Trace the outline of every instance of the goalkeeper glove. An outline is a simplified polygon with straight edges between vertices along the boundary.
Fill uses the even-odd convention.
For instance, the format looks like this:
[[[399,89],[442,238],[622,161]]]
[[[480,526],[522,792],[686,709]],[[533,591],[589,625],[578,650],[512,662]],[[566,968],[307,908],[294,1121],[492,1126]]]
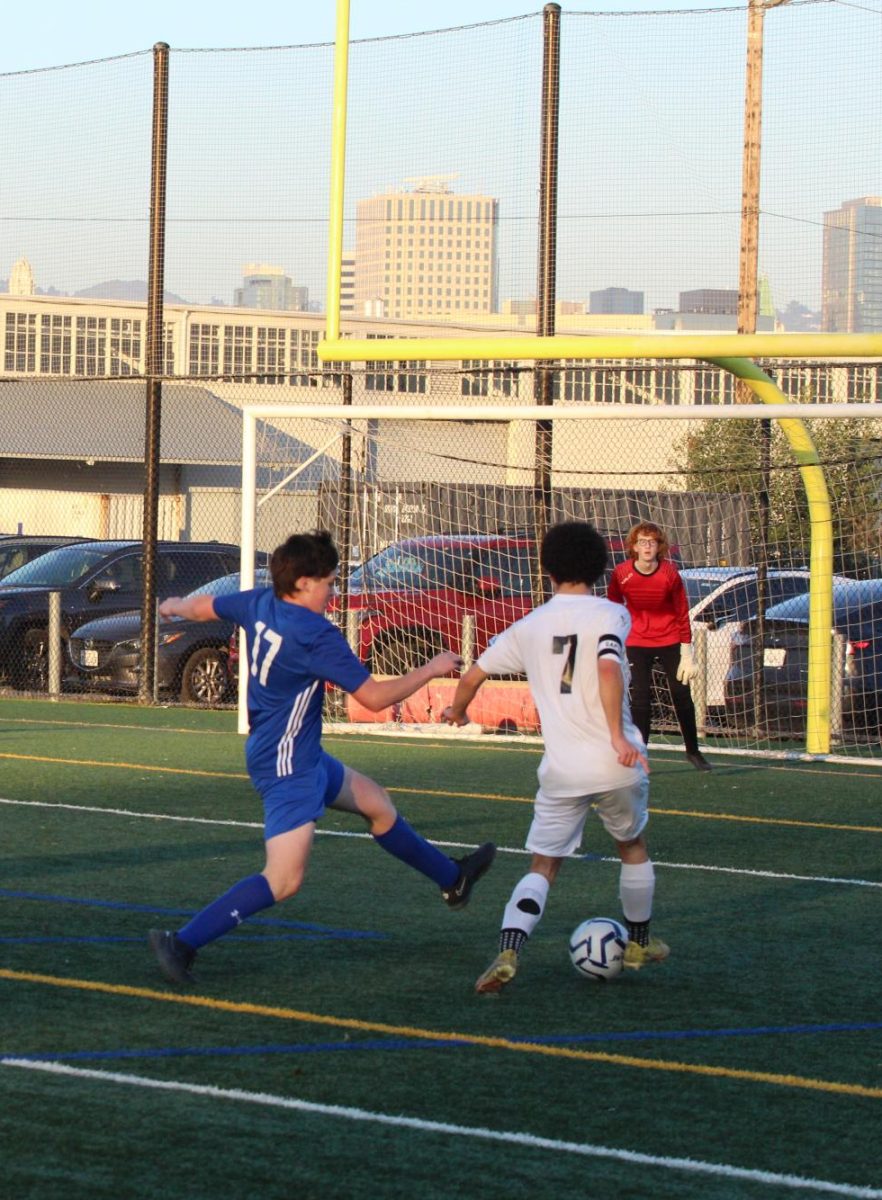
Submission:
[[[683,684],[689,684],[697,673],[697,668],[694,661],[692,648],[691,644],[685,643],[681,643],[680,648],[680,660],[676,673],[676,677],[679,682]]]

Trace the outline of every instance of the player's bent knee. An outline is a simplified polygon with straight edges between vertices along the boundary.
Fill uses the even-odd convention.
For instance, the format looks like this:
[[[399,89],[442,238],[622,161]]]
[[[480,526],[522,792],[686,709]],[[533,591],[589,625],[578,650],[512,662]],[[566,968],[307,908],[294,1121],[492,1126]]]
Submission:
[[[280,878],[275,878],[267,875],[267,879],[275,901],[278,903],[291,898],[299,891],[303,881],[303,875],[297,877],[291,876]]]

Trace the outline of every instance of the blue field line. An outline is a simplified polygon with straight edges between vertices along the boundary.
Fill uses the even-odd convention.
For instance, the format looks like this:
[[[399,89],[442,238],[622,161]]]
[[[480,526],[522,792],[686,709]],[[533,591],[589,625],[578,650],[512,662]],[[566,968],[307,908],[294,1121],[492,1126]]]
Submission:
[[[314,1043],[274,1043],[245,1046],[195,1046],[60,1052],[38,1052],[27,1054],[0,1051],[0,1056],[35,1061],[76,1061],[194,1057],[225,1057],[275,1055],[292,1055],[357,1051],[436,1050],[440,1051],[470,1047],[469,1040],[438,1041],[426,1038],[391,1037]],[[844,1032],[876,1031],[882,1027],[882,1022],[838,1023],[805,1025],[670,1031],[599,1032],[588,1034],[508,1037],[509,1042],[538,1045],[576,1045],[588,1043],[606,1044],[628,1042],[791,1034],[822,1034]]]
[[[11,935],[0,937],[0,945],[73,944],[113,944],[120,943],[145,944],[144,936],[43,935]],[[235,932],[230,934],[227,941],[269,942],[273,941],[314,942],[344,940],[383,939],[386,935],[339,930],[323,932],[304,932],[285,934],[266,934],[252,935]]]
[[[0,888],[0,898],[59,903],[123,911],[141,912],[148,914],[190,917],[200,910],[189,908],[173,908],[151,905],[39,893]],[[254,925],[310,931],[335,935],[341,935],[336,928],[320,923],[284,920],[276,918],[254,916],[249,919],[249,924]],[[346,931],[345,936],[384,939],[388,935],[374,932]]]

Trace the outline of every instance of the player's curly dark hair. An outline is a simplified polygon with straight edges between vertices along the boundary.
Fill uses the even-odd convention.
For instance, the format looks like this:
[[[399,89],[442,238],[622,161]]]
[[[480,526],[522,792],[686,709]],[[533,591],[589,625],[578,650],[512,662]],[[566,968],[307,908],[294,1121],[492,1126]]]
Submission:
[[[294,534],[273,551],[270,561],[270,571],[275,595],[280,598],[296,591],[297,580],[305,577],[321,579],[331,574],[339,565],[339,555],[330,533],[325,530],[305,534]]]
[[[660,561],[668,557],[670,552],[670,548],[668,540],[662,529],[656,524],[649,522],[641,522],[630,529],[625,542],[625,546],[632,559],[636,559],[637,555],[636,544],[639,537],[655,538],[658,543],[658,549],[657,556]]]
[[[551,526],[544,535],[540,551],[540,561],[542,568],[555,583],[581,583],[591,586],[602,577],[609,558],[607,545],[601,534],[590,524],[585,522],[569,521]]]

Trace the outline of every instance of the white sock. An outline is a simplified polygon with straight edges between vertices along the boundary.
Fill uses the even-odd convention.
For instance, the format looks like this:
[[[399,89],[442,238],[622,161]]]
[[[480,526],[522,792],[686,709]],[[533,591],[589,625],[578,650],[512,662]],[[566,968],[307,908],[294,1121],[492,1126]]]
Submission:
[[[549,882],[545,876],[532,871],[522,878],[516,885],[506,906],[503,917],[502,928],[519,930],[528,938],[542,917],[549,889]]]
[[[620,874],[620,899],[623,913],[627,921],[638,923],[647,922],[651,919],[655,884],[654,868],[652,861],[636,864],[622,864]]]

